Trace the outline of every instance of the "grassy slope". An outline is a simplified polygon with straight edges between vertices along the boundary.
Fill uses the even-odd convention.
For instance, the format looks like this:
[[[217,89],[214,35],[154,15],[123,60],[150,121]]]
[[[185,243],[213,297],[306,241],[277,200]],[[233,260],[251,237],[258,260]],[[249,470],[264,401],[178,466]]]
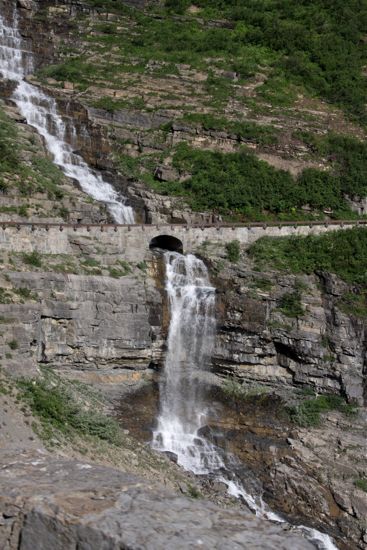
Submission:
[[[326,171],[306,168],[297,179],[285,171],[268,167],[243,146],[235,154],[200,152],[188,148],[184,151],[163,147],[163,153],[148,153],[130,161],[129,154],[120,154],[120,169],[127,175],[141,179],[160,193],[183,195],[194,210],[215,210],[230,219],[301,219],[311,215],[303,213],[302,206],[308,205],[315,217],[324,217],[323,211],[332,209],[334,218],[354,217],[344,195],[363,197],[367,195],[367,185],[363,175],[367,169],[367,146],[356,138],[343,136],[320,137],[310,131],[298,131],[291,137],[285,132],[279,138],[279,129],[261,121],[262,114],[299,118],[299,128],[306,124],[306,115],[294,107],[299,98],[321,98],[343,109],[346,115],[362,124],[366,122],[365,104],[367,100],[365,78],[361,75],[367,48],[362,38],[367,18],[366,1],[353,0],[353,5],[322,0],[303,2],[269,0],[248,2],[212,0],[195,2],[199,12],[193,15],[189,1],[166,2],[164,8],[153,7],[145,13],[133,10],[114,0],[88,0],[98,9],[119,12],[118,21],[94,22],[81,16],[74,22],[84,47],[84,55],[67,46],[63,63],[42,70],[42,76],[73,82],[78,89],[86,91],[92,86],[101,92],[91,103],[110,112],[126,108],[138,110],[179,109],[183,114],[182,123],[207,130],[226,131],[236,135],[239,142],[252,143],[271,152],[279,141],[297,139],[308,151],[308,157],[318,163],[322,158]],[[195,88],[187,84],[187,98],[178,91],[165,90],[165,79],[179,76],[182,64],[206,76]],[[154,168],[159,162],[168,163],[172,157],[179,172],[186,168],[193,177],[184,183],[158,183],[153,176]],[[160,90],[153,87],[146,97],[141,93],[147,80],[154,80]],[[106,82],[110,89],[124,90],[122,98],[105,95]],[[233,82],[223,74],[230,69],[238,74],[239,82]],[[167,140],[171,128],[167,127],[156,139]],[[313,120],[311,126],[324,134],[325,130]],[[256,87],[248,95],[245,90],[247,85]],[[258,87],[256,83],[261,72],[263,79]],[[221,22],[214,26],[209,21],[214,19]],[[120,144],[119,151],[124,151],[126,144]],[[248,116],[256,118],[248,122]]]

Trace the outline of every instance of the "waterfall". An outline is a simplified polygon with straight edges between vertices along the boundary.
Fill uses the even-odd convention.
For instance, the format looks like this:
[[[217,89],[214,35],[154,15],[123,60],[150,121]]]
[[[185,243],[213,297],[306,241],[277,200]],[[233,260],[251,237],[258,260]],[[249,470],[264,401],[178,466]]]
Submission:
[[[161,380],[160,389],[161,408],[157,428],[153,437],[153,447],[159,450],[174,453],[177,457],[177,462],[186,469],[198,474],[204,474],[224,466],[219,456],[199,433],[200,428],[206,424],[206,409],[203,397],[203,383],[200,376],[209,365],[213,347],[215,330],[215,289],[210,285],[206,265],[193,255],[184,256],[175,252],[165,252],[166,272],[166,288],[169,300],[171,316],[169,330],[164,374]]]
[[[214,340],[216,324],[215,313],[215,288],[210,285],[208,271],[203,261],[192,255],[185,256],[176,252],[165,252],[164,256],[166,268],[166,291],[169,299],[170,311],[170,319],[165,366],[160,383],[160,411],[153,437],[152,447],[158,450],[174,454],[178,464],[184,468],[198,475],[210,474],[226,484],[230,493],[245,500],[250,508],[258,514],[263,507],[261,498],[251,496],[233,475],[228,476],[227,463],[236,461],[233,456],[224,456],[223,451],[211,442],[202,434],[202,430],[207,423],[208,405],[205,399],[204,386],[206,382],[205,374],[209,369],[214,346]]]
[[[210,283],[207,268],[201,260],[192,255],[185,256],[175,252],[165,252],[164,257],[166,269],[166,290],[169,300],[170,318],[165,365],[160,384],[160,410],[157,421],[157,426],[153,434],[152,447],[158,451],[172,453],[180,466],[197,475],[208,475],[226,485],[229,494],[244,501],[256,515],[270,521],[286,523],[280,516],[270,510],[262,499],[261,492],[253,495],[234,471],[239,464],[236,458],[218,447],[202,435],[202,429],[207,424],[208,410],[204,391],[205,373],[209,368],[214,347],[215,327],[215,289]],[[302,532],[320,550],[338,550],[329,536],[314,529],[303,526],[290,527]]]
[[[77,147],[76,131],[71,121],[66,125],[58,113],[55,99],[51,97],[26,81],[25,77],[33,71],[33,54],[24,48],[23,40],[19,32],[18,15],[14,8],[12,26],[8,26],[0,13],[0,72],[3,78],[17,82],[17,86],[12,97],[20,112],[31,126],[33,126],[44,139],[47,147],[52,156],[54,161],[63,171],[65,175],[77,181],[82,190],[96,200],[105,203],[116,223],[127,224],[134,223],[133,209],[125,204],[126,199],[117,192],[101,175],[90,168],[80,155],[73,152],[73,145]],[[70,144],[66,142],[68,135]]]

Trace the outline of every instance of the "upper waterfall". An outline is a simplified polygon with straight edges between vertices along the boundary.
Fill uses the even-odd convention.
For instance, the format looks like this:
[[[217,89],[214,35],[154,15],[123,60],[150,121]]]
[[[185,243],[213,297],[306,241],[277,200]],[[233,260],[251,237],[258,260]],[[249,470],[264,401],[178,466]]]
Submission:
[[[90,168],[80,155],[76,154],[72,148],[77,146],[75,127],[70,123],[67,127],[62,118],[58,113],[55,99],[51,97],[26,81],[25,77],[33,71],[33,58],[32,53],[25,50],[22,37],[19,32],[18,17],[16,9],[14,9],[12,25],[7,24],[0,13],[0,71],[4,79],[12,80],[18,83],[12,97],[28,124],[32,126],[42,135],[55,163],[60,166],[65,175],[77,181],[83,191],[93,198],[106,204],[116,223],[125,224],[135,223],[133,209],[125,204],[126,199],[113,188],[111,184],[105,181],[101,175]],[[68,134],[69,143],[65,139]]]

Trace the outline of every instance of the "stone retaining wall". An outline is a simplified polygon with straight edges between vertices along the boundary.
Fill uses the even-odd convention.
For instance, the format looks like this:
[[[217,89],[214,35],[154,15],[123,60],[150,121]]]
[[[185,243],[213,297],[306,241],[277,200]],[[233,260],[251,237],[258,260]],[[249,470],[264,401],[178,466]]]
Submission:
[[[199,250],[201,246],[208,242],[222,246],[226,243],[237,239],[245,250],[258,239],[265,236],[274,237],[309,235],[316,235],[331,231],[345,229],[356,226],[362,226],[367,227],[367,221],[357,222],[331,222],[323,224],[312,222],[306,225],[295,223],[263,224],[233,225],[204,226],[174,225],[82,225],[58,224],[40,224],[4,222],[0,226],[0,249],[18,252],[29,252],[36,250],[45,254],[72,254],[81,247],[92,241],[104,249],[107,254],[118,254],[128,261],[140,262],[147,258],[149,253],[149,245],[152,239],[159,235],[168,235],[179,239],[183,244],[184,253],[194,253]]]

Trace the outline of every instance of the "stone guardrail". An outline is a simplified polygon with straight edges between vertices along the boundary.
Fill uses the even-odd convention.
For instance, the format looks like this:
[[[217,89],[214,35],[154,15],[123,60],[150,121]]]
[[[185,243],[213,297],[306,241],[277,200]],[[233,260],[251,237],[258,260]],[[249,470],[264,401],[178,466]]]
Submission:
[[[313,227],[318,226],[323,227],[334,226],[338,226],[342,228],[346,226],[367,226],[367,219],[361,220],[330,220],[322,222],[313,220],[309,221],[293,221],[271,222],[230,223],[223,223],[181,224],[111,224],[113,223],[105,224],[92,223],[80,224],[81,223],[34,222],[0,221],[0,228],[4,230],[9,227],[17,228],[28,227],[32,229],[43,228],[47,230],[50,228],[59,228],[61,232],[64,228],[77,230],[86,228],[87,229],[98,228],[102,231],[109,229],[116,231],[120,228],[126,228],[130,231],[133,229],[140,229],[144,231],[145,228],[161,230],[166,228],[177,229],[232,229],[243,228],[247,229],[256,228],[261,228],[265,229],[269,228],[286,227]]]
[[[135,224],[131,225],[115,224],[91,224],[0,221],[0,249],[9,252],[31,252],[35,250],[43,254],[75,254],[75,245],[79,248],[97,246],[108,254],[118,254],[127,261],[138,262],[148,259],[151,247],[166,248],[196,254],[204,244],[223,248],[229,241],[237,240],[245,251],[257,240],[265,236],[274,237],[317,235],[330,231],[343,230],[358,226],[367,228],[367,220],[351,221],[352,220],[320,222],[315,220],[306,222],[284,222],[236,224],[199,224],[195,225],[173,224]]]

